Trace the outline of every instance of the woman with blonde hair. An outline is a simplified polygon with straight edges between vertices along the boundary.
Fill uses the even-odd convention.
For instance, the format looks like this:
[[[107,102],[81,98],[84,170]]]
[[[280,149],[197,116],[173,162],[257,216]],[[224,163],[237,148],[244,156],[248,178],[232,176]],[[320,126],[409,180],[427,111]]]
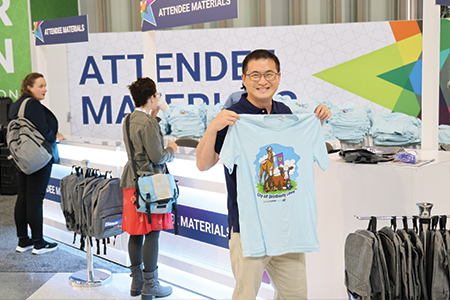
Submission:
[[[29,73],[22,82],[21,89],[21,96],[16,102],[11,105],[9,112],[9,119],[16,119],[21,105],[28,98],[23,116],[33,123],[36,128],[49,143],[51,145],[53,157],[47,165],[34,173],[27,175],[19,170],[18,175],[18,194],[14,210],[15,223],[19,242],[16,251],[22,253],[32,249],[32,254],[42,254],[53,251],[57,249],[57,244],[48,242],[43,237],[43,201],[50,176],[53,163],[59,163],[59,156],[56,143],[66,138],[58,131],[58,122],[55,116],[48,108],[41,104],[45,97],[47,91],[46,82],[42,74],[36,73]],[[31,229],[31,239],[28,234],[28,224]]]

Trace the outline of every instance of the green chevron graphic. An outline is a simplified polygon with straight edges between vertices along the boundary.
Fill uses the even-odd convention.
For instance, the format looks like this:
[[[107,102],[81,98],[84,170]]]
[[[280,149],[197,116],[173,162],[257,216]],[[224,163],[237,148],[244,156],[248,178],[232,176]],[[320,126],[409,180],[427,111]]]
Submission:
[[[421,101],[422,61],[420,52],[421,42],[421,33],[410,29],[410,36],[405,38],[403,29],[396,25],[395,30],[403,37],[396,43],[312,75],[314,76],[391,110],[395,112],[400,112],[417,117],[421,110]],[[440,103],[446,103],[447,107],[441,108],[441,122],[450,123],[449,107],[450,99],[450,93],[447,87],[447,83],[450,79],[450,71],[444,67],[449,65],[450,45],[450,19],[441,19],[440,67],[441,71],[440,88],[441,98]]]
[[[403,67],[403,61],[399,50],[396,43],[336,66],[312,75],[353,93],[389,109],[393,109],[397,100],[402,93],[403,88],[384,79],[377,76],[392,70]]]

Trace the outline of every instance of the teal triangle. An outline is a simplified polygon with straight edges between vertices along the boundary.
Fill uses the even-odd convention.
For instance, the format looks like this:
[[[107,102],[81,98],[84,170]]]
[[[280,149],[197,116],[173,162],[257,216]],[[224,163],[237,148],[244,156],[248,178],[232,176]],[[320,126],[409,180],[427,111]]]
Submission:
[[[410,80],[408,79],[406,83],[403,87],[405,87],[403,88],[412,92],[414,92],[414,89]]]
[[[449,49],[446,49],[440,52],[440,70],[441,70],[446,60],[449,55],[450,51],[450,47]]]
[[[413,92],[411,83],[409,80],[409,76],[414,67],[415,63],[416,62],[414,62],[409,64],[398,68],[379,75],[376,77],[378,77],[403,88],[408,88],[405,86],[410,86],[411,89],[407,89]]]

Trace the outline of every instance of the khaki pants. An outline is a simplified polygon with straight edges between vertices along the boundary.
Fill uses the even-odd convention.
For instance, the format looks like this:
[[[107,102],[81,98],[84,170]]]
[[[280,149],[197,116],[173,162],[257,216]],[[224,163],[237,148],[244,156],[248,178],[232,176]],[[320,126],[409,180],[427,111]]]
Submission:
[[[301,299],[307,299],[307,291],[306,272],[305,257],[304,253],[291,253],[278,256],[243,257],[241,242],[239,233],[232,232],[229,243],[231,263],[233,273],[236,280],[236,284],[232,300],[248,300],[255,299],[259,290],[264,270],[266,270],[275,289],[274,299],[296,300]]]

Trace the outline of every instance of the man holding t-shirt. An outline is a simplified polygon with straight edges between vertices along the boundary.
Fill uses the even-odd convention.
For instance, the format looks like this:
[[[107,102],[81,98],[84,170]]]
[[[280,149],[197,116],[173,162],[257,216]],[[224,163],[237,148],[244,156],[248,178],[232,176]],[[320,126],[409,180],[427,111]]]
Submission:
[[[236,282],[233,299],[255,299],[259,289],[263,273],[266,268],[276,291],[275,299],[307,299],[305,259],[303,253],[288,253],[281,255],[244,256],[241,241],[237,191],[238,187],[236,177],[238,165],[234,166],[225,170],[225,176],[228,194],[228,223],[230,230],[230,240],[229,244],[232,269]],[[224,110],[210,123],[197,147],[197,167],[202,171],[208,170],[218,162],[219,158],[229,126],[233,126],[237,120],[241,119],[239,114],[259,115],[278,114],[292,114],[290,108],[280,102],[271,100],[279,85],[281,73],[279,60],[274,54],[266,50],[255,50],[245,57],[242,67],[242,80],[247,92],[243,94],[239,102]],[[315,111],[315,115],[323,122],[331,116],[330,110],[325,105],[319,105]],[[248,141],[242,141],[243,145]]]

